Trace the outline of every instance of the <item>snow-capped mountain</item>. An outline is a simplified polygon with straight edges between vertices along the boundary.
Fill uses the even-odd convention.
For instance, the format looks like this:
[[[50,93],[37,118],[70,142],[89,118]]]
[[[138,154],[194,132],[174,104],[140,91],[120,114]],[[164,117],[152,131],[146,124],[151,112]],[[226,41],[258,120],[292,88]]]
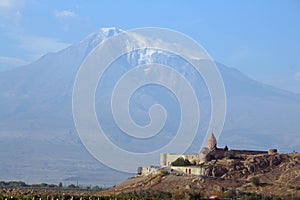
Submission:
[[[82,62],[96,46],[108,38],[122,32],[122,30],[114,28],[103,28],[96,32],[91,34],[78,43],[56,53],[47,54],[31,64],[0,73],[0,158],[3,163],[0,167],[0,179],[19,179],[32,182],[43,182],[74,181],[79,180],[79,182],[111,185],[129,175],[111,170],[92,158],[82,145],[76,132],[72,116],[72,91],[77,72]],[[224,81],[227,97],[227,115],[224,130],[219,140],[221,145],[226,145],[233,148],[248,148],[256,149],[277,148],[282,152],[295,150],[299,152],[299,140],[300,127],[299,123],[300,111],[300,99],[299,95],[272,87],[258,82],[244,75],[238,70],[216,63]],[[174,64],[180,72],[192,82],[195,89],[202,92],[198,97],[201,101],[204,127],[206,122],[204,118],[209,118],[210,102],[208,93],[202,80],[196,81],[200,78],[181,60],[164,52],[149,49],[141,51],[135,51],[122,58],[114,64],[102,82],[103,86],[97,89],[96,108],[105,107],[101,100],[108,98],[108,92],[114,85],[113,80],[117,80],[127,70],[133,66],[151,63]],[[148,122],[147,110],[152,103],[162,103],[171,114],[166,129],[166,141],[171,137],[173,132],[179,125],[172,125],[179,121],[177,103],[171,93],[165,93],[162,88],[150,87],[136,93],[131,104],[132,113],[137,115],[137,123],[144,124]],[[132,147],[131,151],[146,151],[153,146],[123,137],[118,136],[112,116],[107,115],[108,110],[104,110],[104,114],[99,113],[99,120],[106,123],[106,129],[112,132],[111,139],[123,148]],[[189,151],[197,150],[202,142],[200,137],[195,140]]]

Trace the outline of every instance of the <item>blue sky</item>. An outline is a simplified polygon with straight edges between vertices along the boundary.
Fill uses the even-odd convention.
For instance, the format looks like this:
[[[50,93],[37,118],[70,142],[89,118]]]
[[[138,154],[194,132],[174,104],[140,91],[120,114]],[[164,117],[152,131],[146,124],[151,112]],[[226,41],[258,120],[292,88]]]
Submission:
[[[252,78],[281,88],[300,93],[300,0],[283,0],[262,1],[258,0],[248,1],[227,0],[221,1],[202,1],[198,0],[192,1],[161,0],[143,1],[139,0],[125,1],[60,0],[45,1],[31,0],[0,0],[0,70],[5,70],[32,62],[45,53],[57,51],[79,41],[92,32],[96,31],[102,27],[116,27],[126,30],[135,28],[153,26],[173,29],[184,33],[193,38],[203,46],[214,59],[228,66],[236,68]]]

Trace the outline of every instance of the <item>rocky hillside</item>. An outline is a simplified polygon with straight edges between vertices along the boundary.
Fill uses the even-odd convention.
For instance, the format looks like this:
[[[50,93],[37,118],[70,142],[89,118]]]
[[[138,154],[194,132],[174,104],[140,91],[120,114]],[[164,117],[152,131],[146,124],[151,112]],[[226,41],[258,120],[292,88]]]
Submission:
[[[223,196],[230,192],[238,193],[239,192],[254,192],[258,194],[275,195],[283,197],[291,196],[300,197],[300,153],[295,153],[291,154],[261,155],[252,156],[248,156],[244,159],[225,159],[212,161],[206,164],[205,176],[180,175],[175,172],[168,173],[162,170],[160,174],[154,174],[146,176],[137,176],[129,179],[117,185],[112,189],[102,192],[101,195],[106,195],[136,191],[158,191],[171,192],[183,190],[184,191],[191,191],[200,190],[205,191],[207,195],[217,194]]]

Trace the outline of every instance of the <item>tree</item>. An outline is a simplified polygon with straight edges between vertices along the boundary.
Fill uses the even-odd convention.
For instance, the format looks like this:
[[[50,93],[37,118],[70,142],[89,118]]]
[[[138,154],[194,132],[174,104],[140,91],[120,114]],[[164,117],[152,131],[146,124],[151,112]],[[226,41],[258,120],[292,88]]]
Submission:
[[[250,180],[252,184],[256,186],[257,187],[260,185],[260,181],[259,177],[252,177]]]
[[[224,151],[228,151],[228,147],[227,145],[224,147]]]
[[[184,157],[179,157],[178,159],[173,162],[172,161],[172,166],[187,166],[191,165],[190,161],[187,159],[182,158]]]
[[[97,192],[103,190],[102,188],[97,185],[93,187],[92,190],[92,191],[96,191]]]
[[[67,186],[69,187],[67,188],[75,189],[77,187],[73,184],[71,184]]]

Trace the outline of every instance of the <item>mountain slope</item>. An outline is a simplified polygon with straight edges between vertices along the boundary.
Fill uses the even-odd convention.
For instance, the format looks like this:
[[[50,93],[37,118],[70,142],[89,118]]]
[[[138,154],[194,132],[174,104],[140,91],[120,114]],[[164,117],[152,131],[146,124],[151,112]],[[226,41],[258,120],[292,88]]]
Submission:
[[[5,164],[0,167],[0,179],[23,179],[27,181],[45,181],[49,182],[59,180],[79,180],[89,183],[93,182],[112,184],[129,174],[119,174],[105,167],[90,156],[81,143],[76,133],[72,116],[72,91],[75,78],[80,65],[93,48],[109,37],[122,31],[114,28],[104,28],[90,35],[80,42],[69,47],[59,52],[46,55],[29,65],[0,73],[0,158]],[[238,71],[218,63],[218,67],[223,78],[227,95],[227,116],[224,130],[219,140],[221,146],[226,144],[232,148],[258,149],[277,148],[281,151],[290,151],[295,150],[300,151],[299,146],[300,140],[299,136],[300,130],[299,118],[300,114],[300,96],[292,93],[274,88],[260,83],[249,78]],[[135,146],[133,141],[116,137],[121,146],[130,146],[137,151],[150,149],[151,144]],[[156,89],[145,96],[143,92],[138,93],[137,98],[149,100],[148,104],[161,101],[157,96],[160,90]],[[147,109],[138,101],[134,106],[134,112],[140,113],[144,116]],[[201,135],[195,139],[190,151],[198,151],[202,140]],[[171,57],[162,57],[154,53],[152,58],[166,63],[170,60],[178,62]],[[203,97],[203,104],[208,106],[210,101],[206,93]],[[139,55],[137,57],[131,56],[134,62],[145,56]],[[122,65],[114,71],[116,73],[126,68]],[[172,97],[166,96],[168,100],[162,100],[166,105]],[[32,178],[32,170],[37,171],[36,176]],[[111,178],[106,171],[116,175]],[[108,121],[109,126],[114,124],[109,120],[103,119]],[[106,95],[106,92],[100,91],[100,95]],[[210,110],[204,109],[203,114]],[[171,131],[177,127],[170,127]],[[171,112],[174,107],[170,107]]]
[[[214,170],[218,173],[222,171],[222,177],[219,175],[213,177],[211,174],[203,176],[179,175],[179,173],[175,171],[168,173],[170,174],[164,173],[152,174],[145,176],[138,175],[128,179],[116,185],[116,187],[98,193],[104,195],[113,195],[127,193],[131,192],[136,194],[141,191],[147,191],[151,194],[155,191],[178,193],[188,192],[192,193],[193,191],[197,192],[202,191],[203,195],[208,196],[218,194],[221,196],[225,196],[229,191],[250,192],[254,192],[258,194],[274,194],[281,197],[285,197],[293,193],[296,198],[300,195],[300,191],[295,187],[299,186],[300,180],[300,175],[296,173],[300,171],[300,153],[295,154],[262,155],[254,156],[249,156],[243,165],[239,160],[221,160],[211,162],[205,171],[210,171],[210,174]],[[251,180],[251,179],[254,177],[258,178],[258,182],[255,186]],[[252,169],[251,173],[246,169]]]

